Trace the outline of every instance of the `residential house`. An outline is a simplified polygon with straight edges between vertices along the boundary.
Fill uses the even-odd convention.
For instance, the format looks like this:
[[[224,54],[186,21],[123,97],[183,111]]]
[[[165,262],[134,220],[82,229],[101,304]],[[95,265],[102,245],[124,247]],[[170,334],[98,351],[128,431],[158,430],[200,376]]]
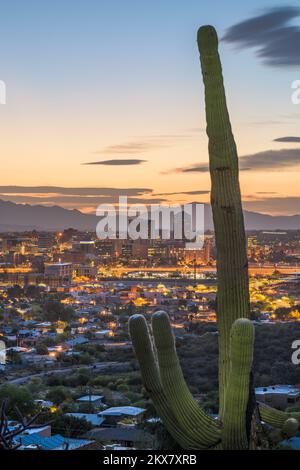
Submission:
[[[65,416],[70,416],[79,419],[84,419],[94,427],[97,427],[102,425],[105,420],[106,419],[102,417],[95,413],[79,413],[76,412],[72,413],[66,413]]]
[[[275,385],[273,386],[263,387],[259,387],[255,389],[255,394],[258,401],[266,404],[273,407],[281,410],[285,410],[288,406],[292,406],[299,403],[300,399],[300,389],[297,388],[291,385]]]
[[[86,439],[92,439],[105,445],[110,444],[114,444],[119,446],[132,448],[137,447],[145,449],[152,447],[152,439],[151,435],[141,430],[134,428],[117,428],[109,427],[107,428],[103,427],[94,429],[85,434]]]
[[[90,394],[92,395],[86,395],[81,397],[77,399],[77,402],[80,404],[84,404],[89,405],[95,409],[95,408],[99,408],[104,406],[103,401],[102,401],[104,397],[100,395],[94,395]]]
[[[100,412],[99,415],[105,418],[105,425],[116,426],[122,419],[126,418],[130,418],[133,424],[137,424],[141,422],[144,414],[145,413],[145,409],[137,407],[129,406],[119,406],[117,407],[110,407],[105,410]]]
[[[16,442],[20,443],[21,447],[18,449],[26,450],[26,448],[32,450],[48,450],[46,451],[55,450],[76,450],[93,442],[92,440],[84,439],[76,439],[64,437],[59,434],[52,436],[48,437],[42,436],[37,433],[27,435],[19,436],[15,438]]]

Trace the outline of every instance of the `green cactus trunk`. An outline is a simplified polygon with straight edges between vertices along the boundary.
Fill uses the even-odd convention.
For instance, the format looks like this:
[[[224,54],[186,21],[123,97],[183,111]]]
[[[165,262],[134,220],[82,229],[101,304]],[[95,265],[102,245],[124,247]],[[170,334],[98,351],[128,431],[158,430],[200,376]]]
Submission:
[[[223,449],[247,449],[249,445],[247,432],[246,413],[248,404],[250,387],[250,375],[253,358],[254,334],[254,327],[250,321],[246,319],[237,319],[234,323],[231,329],[230,354],[230,368],[227,389],[225,397],[225,408],[223,426],[223,440],[222,438]]]
[[[224,414],[225,396],[229,373],[229,366],[230,330],[234,321],[240,317],[249,318],[250,313],[249,300],[248,267],[244,223],[238,175],[238,157],[227,108],[220,58],[218,52],[218,40],[215,30],[210,26],[200,28],[198,32],[198,44],[200,55],[203,79],[205,87],[205,97],[207,128],[207,133],[209,140],[209,156],[211,180],[211,202],[216,240],[217,254],[218,291],[217,296],[217,318],[220,335],[219,340],[219,380],[220,414],[221,420]]]

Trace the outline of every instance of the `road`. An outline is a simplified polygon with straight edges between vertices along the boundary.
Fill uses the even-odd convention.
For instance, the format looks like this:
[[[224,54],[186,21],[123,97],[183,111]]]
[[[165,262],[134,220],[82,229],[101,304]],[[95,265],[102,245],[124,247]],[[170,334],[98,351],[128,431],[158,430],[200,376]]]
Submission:
[[[90,366],[86,366],[78,365],[71,367],[67,368],[53,369],[47,370],[37,373],[22,377],[7,380],[6,382],[15,385],[22,385],[26,383],[33,378],[38,377],[45,377],[55,375],[65,374],[70,373],[79,369],[83,367],[87,369],[93,370],[94,372],[107,371],[105,372],[112,371],[118,372],[122,371],[123,372],[127,370],[129,363],[127,362],[120,363],[120,362],[104,362],[100,363],[96,363]]]

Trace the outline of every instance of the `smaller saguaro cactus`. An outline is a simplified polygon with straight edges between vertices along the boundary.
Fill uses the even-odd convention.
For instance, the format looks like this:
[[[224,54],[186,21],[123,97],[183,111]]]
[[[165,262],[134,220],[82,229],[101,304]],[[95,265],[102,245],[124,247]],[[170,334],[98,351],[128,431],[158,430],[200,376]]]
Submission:
[[[252,448],[250,435],[247,431],[246,418],[250,389],[250,374],[253,357],[254,327],[250,320],[242,318],[235,321],[232,325],[230,339],[230,358],[228,384],[225,395],[225,407],[223,420],[213,419],[205,413],[190,393],[183,376],[175,346],[175,340],[172,332],[169,318],[166,312],[160,311],[152,315],[152,328],[150,329],[143,315],[133,315],[129,322],[129,328],[135,352],[139,362],[143,384],[149,394],[162,421],[176,442],[184,449],[202,449],[242,450]],[[268,436],[270,441],[274,444],[295,435],[299,431],[300,413],[296,412],[289,413],[274,409],[264,404],[259,404],[259,412],[261,419],[275,428]]]

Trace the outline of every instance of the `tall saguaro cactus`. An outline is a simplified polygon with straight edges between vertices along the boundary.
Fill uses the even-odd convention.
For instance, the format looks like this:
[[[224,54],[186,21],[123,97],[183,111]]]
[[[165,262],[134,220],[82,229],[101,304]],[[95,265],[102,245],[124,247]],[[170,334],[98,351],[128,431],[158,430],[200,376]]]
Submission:
[[[232,323],[239,317],[249,318],[250,311],[249,302],[248,269],[244,223],[238,175],[238,159],[236,146],[232,132],[226,101],[221,64],[218,52],[218,39],[214,28],[209,26],[198,29],[198,42],[205,92],[207,131],[209,142],[209,160],[211,180],[211,202],[216,240],[218,285],[217,300],[217,317],[220,334],[219,347],[220,416],[223,417],[225,396],[229,372],[230,331]]]
[[[249,426],[249,417],[258,415],[249,404],[252,397],[250,379],[253,355],[254,328],[249,318],[249,291],[245,233],[238,174],[238,157],[227,108],[220,60],[218,52],[218,40],[216,32],[212,26],[204,26],[198,30],[198,41],[205,92],[206,116],[212,189],[211,196],[217,251],[217,269],[218,281],[217,304],[217,317],[219,332],[219,389],[220,403],[219,420],[214,420],[201,409],[190,393],[183,377],[175,347],[175,343],[168,316],[165,312],[157,312],[152,317],[152,329],[154,345],[144,316],[135,315],[130,318],[129,329],[135,351],[140,365],[143,382],[163,422],[174,439],[185,449],[244,449],[253,448]],[[299,419],[298,414],[287,414],[262,405],[260,412],[263,419],[290,434],[296,430]]]

